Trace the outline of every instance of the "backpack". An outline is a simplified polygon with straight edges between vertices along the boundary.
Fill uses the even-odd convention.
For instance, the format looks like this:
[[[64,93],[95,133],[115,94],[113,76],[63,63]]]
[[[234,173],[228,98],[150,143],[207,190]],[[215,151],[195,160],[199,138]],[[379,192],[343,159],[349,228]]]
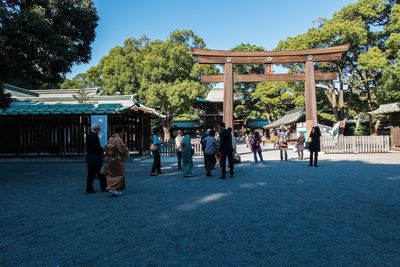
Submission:
[[[258,147],[260,142],[259,143],[259,138],[253,137],[252,142],[252,147],[254,148]]]

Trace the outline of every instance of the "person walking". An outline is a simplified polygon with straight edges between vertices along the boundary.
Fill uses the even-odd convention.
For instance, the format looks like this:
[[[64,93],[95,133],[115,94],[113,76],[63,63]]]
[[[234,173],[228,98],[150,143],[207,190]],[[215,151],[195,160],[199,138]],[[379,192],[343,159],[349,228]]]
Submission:
[[[190,177],[192,176],[193,162],[193,158],[191,142],[191,138],[189,134],[188,133],[183,137],[182,142],[182,151],[183,169],[183,173],[184,177]]]
[[[270,129],[269,133],[270,135],[270,139],[273,145],[273,150],[277,149],[278,139],[274,129]]]
[[[178,130],[178,134],[175,138],[176,151],[178,164],[178,170],[182,170],[182,146],[183,132],[182,130]]]
[[[151,176],[156,176],[159,174],[163,174],[162,170],[161,172],[161,167],[160,148],[162,142],[159,136],[160,132],[158,128],[154,129],[152,137],[152,143],[155,147],[156,148],[152,151],[153,157],[153,163],[151,171]]]
[[[220,158],[219,163],[221,167],[221,171],[222,173],[220,179],[225,179],[226,177],[226,160],[228,157],[228,162],[230,170],[230,177],[233,178],[234,174],[233,154],[232,139],[232,135],[225,127],[225,123],[221,121],[220,126],[221,130],[222,129],[220,133],[220,142],[219,146]]]
[[[206,132],[205,131],[201,137],[201,140],[200,140],[202,147],[203,157],[204,163],[204,167],[206,170],[206,163],[207,165],[206,161],[205,150],[205,145],[203,145],[203,140],[207,138],[209,135],[209,131],[210,133],[211,129],[207,129]]]
[[[93,187],[93,182],[96,174],[99,180],[101,191],[106,192],[107,182],[106,178],[104,174],[100,173],[101,168],[103,164],[103,156],[104,152],[102,147],[101,147],[99,138],[98,134],[100,133],[100,125],[97,124],[92,126],[90,132],[86,138],[86,149],[87,153],[86,157],[87,169],[87,176],[86,193],[88,194],[96,192]]]
[[[305,138],[304,133],[300,133],[300,135],[297,139],[297,143],[296,146],[299,158],[299,160],[303,160],[305,145]]]
[[[260,144],[262,141],[261,136],[260,138],[259,132],[255,132],[252,143],[251,149],[253,153],[254,157],[255,163],[258,163],[257,155],[258,153],[261,162],[264,163],[265,163],[263,159],[262,153],[262,149]]]
[[[251,143],[252,145],[254,135],[252,131],[251,131],[247,134],[246,139],[246,147],[250,148],[251,150]]]
[[[310,157],[309,166],[313,166],[313,162],[314,163],[314,167],[318,167],[318,153],[320,150],[320,138],[321,134],[320,129],[318,126],[314,126],[310,134],[309,139],[311,140],[309,145]]]
[[[212,176],[211,172],[213,169],[216,163],[216,152],[218,148],[218,143],[215,138],[215,131],[210,129],[209,136],[203,140],[202,145],[204,144],[205,148],[206,166],[206,174],[207,178]]]
[[[108,144],[105,149],[107,161],[107,190],[114,196],[121,196],[122,194],[121,190],[125,190],[125,173],[124,162],[129,156],[129,152],[122,139],[123,133],[123,128],[119,126],[115,128],[114,133],[109,139]]]
[[[283,125],[281,125],[278,132],[277,136],[278,140],[278,145],[280,152],[280,158],[282,162],[283,160],[283,153],[284,155],[285,161],[289,160],[287,158],[288,139],[289,130]]]

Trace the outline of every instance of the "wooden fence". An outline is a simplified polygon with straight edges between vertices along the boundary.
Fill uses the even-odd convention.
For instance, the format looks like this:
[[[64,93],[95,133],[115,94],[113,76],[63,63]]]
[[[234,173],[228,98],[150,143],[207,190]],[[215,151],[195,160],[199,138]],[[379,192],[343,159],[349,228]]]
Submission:
[[[176,156],[176,149],[175,140],[168,140],[170,141],[163,142],[160,149],[160,155],[165,156]],[[199,138],[192,138],[191,141],[192,147],[194,150],[194,155],[203,155],[201,144],[201,139]]]
[[[324,136],[326,137],[321,137],[321,151],[322,151],[328,154],[353,153],[378,153],[389,152],[390,147],[389,136],[346,136],[337,138]]]

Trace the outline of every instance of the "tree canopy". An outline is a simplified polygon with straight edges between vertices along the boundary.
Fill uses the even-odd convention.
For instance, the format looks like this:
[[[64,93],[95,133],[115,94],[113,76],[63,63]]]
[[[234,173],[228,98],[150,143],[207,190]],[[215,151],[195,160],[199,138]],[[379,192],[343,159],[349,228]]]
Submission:
[[[44,83],[56,84],[62,81],[64,74],[70,71],[73,64],[87,63],[91,55],[91,44],[95,37],[95,29],[97,25],[98,17],[92,0],[66,0],[62,1],[52,0],[47,1],[3,0],[0,5],[0,59],[0,82],[9,82],[15,85],[31,89],[35,89]]]
[[[398,90],[393,85],[398,79],[399,73],[395,71],[400,43],[400,5],[393,0],[360,0],[346,6],[334,14],[331,19],[320,19],[317,24],[305,33],[279,42],[276,50],[302,49],[326,47],[347,43],[351,45],[343,61],[331,63],[321,63],[316,65],[317,69],[339,72],[339,83],[329,82],[322,83],[320,89],[324,89],[331,106],[331,110],[335,115],[336,119],[340,120],[347,116],[355,109],[359,110],[357,106],[365,100],[367,105],[365,112],[376,108],[378,104],[394,100]],[[291,65],[291,69],[295,71],[299,69],[299,65]]]
[[[134,38],[127,39],[122,46],[114,47],[107,55],[103,57],[98,65],[90,69],[87,73],[87,77],[105,90],[105,94],[114,94],[118,92],[124,94],[137,94],[140,100],[144,101],[147,105],[155,107],[163,113],[169,115],[169,121],[178,116],[195,114],[192,105],[195,99],[206,95],[208,88],[199,82],[201,74],[214,74],[219,71],[214,67],[197,64],[191,53],[190,47],[205,48],[203,39],[190,30],[175,30],[165,41],[159,40],[151,40],[145,36],[138,39]]]

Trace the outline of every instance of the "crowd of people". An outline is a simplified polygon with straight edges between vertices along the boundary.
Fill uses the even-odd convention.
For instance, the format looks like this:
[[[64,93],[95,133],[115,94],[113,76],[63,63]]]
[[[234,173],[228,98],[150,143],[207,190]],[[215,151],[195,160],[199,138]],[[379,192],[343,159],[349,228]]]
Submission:
[[[93,187],[93,182],[96,175],[99,180],[101,191],[108,192],[113,196],[122,196],[121,190],[125,189],[125,175],[124,162],[129,156],[129,152],[122,139],[123,133],[123,127],[116,127],[112,136],[109,138],[108,143],[103,150],[98,136],[100,129],[100,125],[93,125],[90,132],[86,138],[86,145],[87,155],[86,159],[88,171],[87,180],[86,193],[91,194],[96,192]],[[226,128],[222,121],[217,130],[208,129],[201,138],[201,144],[204,157],[204,166],[206,173],[206,177],[211,177],[217,163],[218,162],[221,169],[221,174],[220,179],[226,179],[226,161],[228,161],[229,171],[230,178],[234,178],[234,162],[236,154],[236,140],[232,128]],[[314,126],[307,140],[302,132],[297,139],[289,139],[289,130],[282,124],[275,135],[276,140],[273,146],[278,148],[280,152],[280,160],[288,161],[287,150],[289,141],[295,141],[299,159],[303,161],[305,148],[310,151],[310,157],[309,166],[318,167],[318,153],[320,150],[320,139],[321,133],[318,126]],[[190,134],[179,130],[175,140],[178,170],[182,171],[183,177],[191,177],[193,172],[193,160],[194,150],[191,143],[191,138]],[[162,140],[159,128],[156,128],[153,132],[150,148],[153,158],[153,162],[150,175],[155,176],[162,174],[160,152]],[[263,158],[261,145],[265,144],[266,138],[258,132],[250,132],[246,137],[246,143],[253,154],[255,163],[265,163]],[[105,155],[105,163],[103,166],[103,158]]]

